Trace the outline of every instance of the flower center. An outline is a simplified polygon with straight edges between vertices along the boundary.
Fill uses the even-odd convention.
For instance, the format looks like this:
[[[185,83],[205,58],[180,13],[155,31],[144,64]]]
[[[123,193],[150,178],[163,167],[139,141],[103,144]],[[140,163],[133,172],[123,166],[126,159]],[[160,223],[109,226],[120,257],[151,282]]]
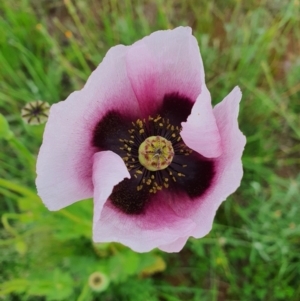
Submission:
[[[174,150],[171,142],[163,137],[159,136],[150,136],[143,141],[140,145],[138,150],[138,154],[139,162],[147,169],[151,171],[155,171],[162,170],[168,167],[171,163],[173,159],[174,155]]]
[[[118,111],[112,110],[106,113],[97,124],[93,130],[92,145],[96,152],[108,150],[114,152],[122,158],[131,177],[126,178],[115,186],[109,198],[112,205],[126,214],[144,214],[149,206],[152,206],[152,201],[156,203],[161,194],[163,201],[158,203],[167,202],[166,206],[170,206],[178,200],[177,196],[186,195],[192,200],[205,193],[212,183],[215,173],[214,160],[210,160],[191,150],[184,142],[181,137],[181,121],[186,120],[192,109],[192,102],[176,93],[165,96],[162,104],[157,114],[145,116],[138,118],[133,114],[125,115]],[[153,147],[150,142],[150,150],[149,159],[144,157],[148,154],[143,153],[150,141],[154,139]],[[153,170],[147,168],[150,158],[155,162]],[[172,148],[165,149],[162,145],[167,145],[171,143]],[[180,205],[176,210],[182,208],[180,199]],[[172,158],[167,158],[170,153]],[[155,137],[159,137],[157,143]],[[155,193],[159,196],[154,197]]]
[[[180,128],[170,124],[168,119],[163,118],[159,115],[154,118],[150,116],[146,119],[139,119],[132,123],[132,128],[127,130],[131,139],[118,139],[123,145],[119,148],[127,154],[122,157],[128,170],[136,180],[136,187],[137,191],[146,190],[154,194],[158,191],[169,187],[169,180],[176,182],[178,178],[185,177],[184,170],[188,165],[183,164],[182,156],[188,156],[192,151],[182,141],[180,134]]]

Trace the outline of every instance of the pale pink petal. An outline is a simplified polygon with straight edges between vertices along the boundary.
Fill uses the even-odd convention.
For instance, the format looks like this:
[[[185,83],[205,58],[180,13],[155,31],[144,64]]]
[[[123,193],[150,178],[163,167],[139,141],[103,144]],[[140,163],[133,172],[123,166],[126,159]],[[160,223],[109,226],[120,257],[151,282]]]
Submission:
[[[166,94],[177,93],[189,98],[194,102],[201,91],[201,85],[204,84],[204,69],[197,41],[191,34],[191,28],[187,27],[179,27],[173,30],[158,31],[146,37],[132,45],[128,50],[126,58],[128,74],[132,87],[139,102],[143,116],[152,114],[158,107]]]
[[[125,178],[130,178],[130,175],[123,161],[120,156],[111,151],[101,151],[94,155],[93,173],[94,195],[94,228],[96,228],[99,219],[101,214],[102,208],[112,192],[114,186],[121,182]]]
[[[211,97],[209,92],[205,85],[203,85],[201,94],[198,97],[192,109],[191,115],[188,117],[187,122],[182,122],[182,127],[181,136],[183,140],[187,146],[205,157],[210,158],[214,158],[220,156],[222,152],[221,142],[221,138],[219,132],[216,122],[211,103]]]
[[[212,186],[207,193],[198,200],[199,207],[194,209],[194,214],[190,217],[198,224],[191,235],[197,238],[205,236],[211,229],[213,221],[216,211],[222,202],[240,186],[243,173],[241,158],[246,141],[245,137],[242,133],[239,128],[237,119],[239,110],[239,103],[241,99],[241,90],[237,87],[221,102],[213,110],[222,140],[222,155],[215,160],[216,171],[216,175]]]
[[[188,239],[188,237],[180,237],[175,241],[169,244],[160,246],[158,248],[163,251],[170,253],[177,252],[181,251],[184,246],[186,243]]]
[[[159,74],[159,70],[156,62],[154,58],[145,44],[140,43],[129,48],[127,54],[127,67],[128,75],[132,85],[132,87],[139,102],[142,112],[149,113],[155,110],[157,107],[158,100],[164,96],[158,94],[158,88],[157,75]]]
[[[176,241],[179,236],[187,237],[191,233],[192,233],[196,225],[191,219],[178,216],[174,211],[168,199],[168,194],[165,199],[163,192],[151,205],[147,210],[146,214],[140,215],[127,215],[115,208],[110,202],[106,202],[102,210],[100,219],[95,223],[94,230],[94,234],[93,238],[95,242],[119,242],[138,252],[147,252],[159,246],[167,245]]]
[[[66,100],[53,105],[51,108],[49,118],[45,129],[43,141],[39,154],[37,162],[37,178],[36,182],[38,193],[45,204],[50,210],[58,210],[79,200],[93,196],[92,170],[93,156],[96,151],[91,145],[92,136],[95,126],[108,111],[113,109],[130,116],[134,115],[139,116],[140,112],[137,100],[128,79],[125,60],[126,46],[118,46],[110,49],[102,62],[89,78],[86,84],[82,90],[72,93]]]

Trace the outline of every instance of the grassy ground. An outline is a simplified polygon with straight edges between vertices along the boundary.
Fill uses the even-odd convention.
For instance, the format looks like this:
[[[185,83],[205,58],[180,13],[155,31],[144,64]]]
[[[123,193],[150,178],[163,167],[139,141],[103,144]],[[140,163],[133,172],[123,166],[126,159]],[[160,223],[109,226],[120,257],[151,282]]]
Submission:
[[[300,208],[299,204],[300,184],[300,117],[300,1],[251,0],[247,1],[148,0],[143,2],[132,0],[75,1],[1,0],[0,8],[0,109],[10,126],[10,132],[5,131],[5,120],[0,118],[0,219],[0,300],[42,300],[169,301],[190,300],[213,301],[300,300]],[[41,141],[43,126],[31,127],[24,124],[20,116],[20,110],[28,102],[39,99],[54,103],[66,98],[71,91],[81,88],[90,73],[101,60],[109,48],[117,43],[129,44],[157,29],[172,28],[181,25],[191,25],[199,42],[206,71],[207,84],[216,104],[237,84],[243,92],[239,126],[248,138],[243,160],[245,174],[240,189],[224,203],[218,212],[212,233],[200,240],[191,239],[180,254],[165,254],[155,251],[148,254],[137,254],[117,244],[94,246],[91,241],[92,202],[87,200],[55,213],[46,210],[34,192],[35,158]],[[110,286],[101,294],[92,290],[88,283],[89,276],[98,269],[110,279]]]

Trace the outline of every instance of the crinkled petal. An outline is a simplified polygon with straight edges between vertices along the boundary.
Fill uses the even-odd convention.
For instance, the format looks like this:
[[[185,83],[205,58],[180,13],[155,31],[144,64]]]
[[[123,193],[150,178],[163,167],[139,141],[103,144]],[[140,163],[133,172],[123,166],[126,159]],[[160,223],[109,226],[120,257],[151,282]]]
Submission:
[[[110,202],[106,202],[102,210],[100,219],[94,228],[94,242],[119,242],[138,252],[147,252],[157,247],[167,245],[173,243],[181,236],[187,236],[192,233],[196,225],[192,220],[186,217],[181,217],[177,215],[172,208],[172,205],[162,192],[156,199],[147,209],[147,213],[140,215],[127,215],[115,208]],[[177,244],[174,248],[178,248]]]
[[[133,89],[139,102],[143,117],[147,115],[151,115],[158,108],[166,94],[177,93],[189,98],[194,102],[201,91],[201,85],[204,84],[204,69],[197,41],[191,34],[191,28],[187,27],[179,27],[173,30],[158,31],[146,37],[132,45],[128,50],[126,58],[128,75]]]
[[[197,227],[193,231],[192,236],[199,238],[204,236],[211,230],[213,221],[216,211],[222,202],[239,187],[243,175],[243,171],[241,159],[246,141],[245,137],[242,133],[239,128],[237,119],[239,110],[239,104],[242,95],[240,90],[237,86],[224,100],[215,107],[213,111],[221,137],[222,143],[222,155],[215,159],[215,163],[216,173],[212,187],[208,191],[208,192],[197,201],[199,205],[198,208],[194,208],[194,214],[191,218],[197,223]]]
[[[159,246],[159,249],[165,252],[171,253],[176,252],[180,252],[186,243],[188,239],[188,237],[180,237],[175,241],[169,244],[165,245]]]
[[[205,157],[210,158],[214,158],[220,156],[222,152],[221,139],[218,128],[216,122],[211,103],[211,97],[209,92],[205,85],[203,85],[201,94],[198,97],[192,109],[192,111],[186,122],[182,122],[182,127],[181,136],[183,140],[187,146]]]
[[[116,110],[129,116],[140,114],[139,106],[127,75],[125,56],[126,46],[117,46],[110,49],[102,62],[89,78],[85,86],[82,90],[72,93],[66,100],[53,105],[50,110],[49,118],[44,132],[43,143],[40,150],[37,162],[37,178],[36,183],[39,196],[50,210],[58,210],[79,200],[93,196],[92,170],[93,158],[94,153],[98,151],[92,147],[92,137],[95,126],[108,111]]]
[[[120,156],[111,151],[101,151],[94,155],[93,173],[94,195],[94,228],[96,232],[98,226],[98,222],[100,218],[102,209],[105,203],[111,194],[114,187],[125,178],[130,178],[130,175],[123,161]]]

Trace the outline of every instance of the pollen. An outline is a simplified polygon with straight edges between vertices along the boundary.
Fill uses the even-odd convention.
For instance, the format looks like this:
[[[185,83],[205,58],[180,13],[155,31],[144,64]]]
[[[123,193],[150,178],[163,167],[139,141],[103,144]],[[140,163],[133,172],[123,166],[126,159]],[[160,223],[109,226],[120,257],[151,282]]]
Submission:
[[[166,169],[172,162],[174,155],[174,150],[171,142],[165,138],[160,136],[150,136],[143,141],[140,145],[138,151],[138,156],[140,164],[144,166],[147,169],[151,171],[156,171]]]

